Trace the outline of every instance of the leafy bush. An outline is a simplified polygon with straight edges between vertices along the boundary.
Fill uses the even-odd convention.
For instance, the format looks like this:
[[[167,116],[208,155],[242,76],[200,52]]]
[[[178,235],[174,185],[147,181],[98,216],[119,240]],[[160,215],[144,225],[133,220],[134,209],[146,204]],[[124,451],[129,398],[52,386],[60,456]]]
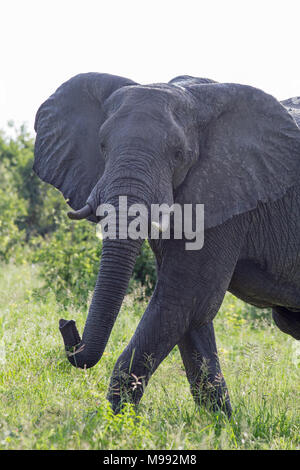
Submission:
[[[26,203],[24,199],[16,197],[15,189],[11,173],[7,172],[3,164],[0,161],[0,212],[1,216],[0,223],[0,259],[3,261],[8,262],[11,257],[17,262],[24,244],[25,238],[25,231],[20,229],[17,224],[17,220],[20,220],[26,216],[27,212]]]
[[[70,222],[66,217],[61,219],[57,229],[52,235],[45,238],[35,252],[33,256],[33,261],[41,264],[40,272],[44,282],[43,290],[53,290],[58,301],[64,305],[71,303],[79,305],[86,303],[89,291],[93,290],[95,284],[98,271],[101,254],[102,243],[95,235],[95,227],[85,221],[75,222]]]
[[[132,281],[129,287],[129,291],[133,288],[136,282],[140,283],[144,288],[144,292],[145,296],[150,296],[155,286],[156,280],[157,279],[155,258],[148,242],[146,240],[142,246],[141,251],[136,261]]]
[[[30,242],[34,237],[55,231],[57,227],[57,216],[65,207],[64,199],[57,190],[42,182],[32,171],[34,140],[22,126],[19,130],[15,130],[16,138],[8,138],[4,133],[0,131],[0,209],[1,213],[0,236],[0,260],[8,261],[12,257],[16,259],[16,252],[20,251],[25,242]]]

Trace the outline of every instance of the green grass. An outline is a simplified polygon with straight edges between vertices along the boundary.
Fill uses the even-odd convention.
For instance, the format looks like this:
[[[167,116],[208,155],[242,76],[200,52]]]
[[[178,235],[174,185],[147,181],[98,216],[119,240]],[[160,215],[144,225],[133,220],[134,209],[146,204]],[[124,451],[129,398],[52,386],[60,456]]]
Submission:
[[[134,301],[133,295],[126,298],[104,355],[99,364],[89,371],[76,370],[66,360],[58,327],[59,317],[74,318],[82,332],[87,310],[65,309],[56,302],[53,293],[41,299],[33,291],[39,284],[36,267],[25,264],[21,266],[1,265],[0,276],[1,305],[0,310],[0,449],[295,449],[300,448],[299,395],[299,343],[279,331],[272,323],[268,312],[260,313],[230,295],[226,296],[220,313],[215,321],[216,334],[222,367],[229,388],[234,414],[230,422],[221,414],[208,412],[195,406],[191,396],[178,350],[176,347],[155,373],[137,411],[130,406],[120,415],[114,416],[105,398],[111,372],[115,362],[132,335],[146,305]]]

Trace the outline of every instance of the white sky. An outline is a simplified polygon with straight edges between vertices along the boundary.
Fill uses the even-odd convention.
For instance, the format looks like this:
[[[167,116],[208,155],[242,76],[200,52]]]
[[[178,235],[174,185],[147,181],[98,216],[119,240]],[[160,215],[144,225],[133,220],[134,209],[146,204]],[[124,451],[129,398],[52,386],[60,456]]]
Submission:
[[[61,83],[77,73],[93,71],[111,73],[127,77],[141,83],[163,82],[182,74],[213,78],[217,81],[243,83],[258,87],[280,99],[300,95],[300,0],[294,0],[144,0],[0,0],[0,128],[5,128],[7,121],[13,119],[17,125],[25,121],[33,134],[34,117],[38,107]]]

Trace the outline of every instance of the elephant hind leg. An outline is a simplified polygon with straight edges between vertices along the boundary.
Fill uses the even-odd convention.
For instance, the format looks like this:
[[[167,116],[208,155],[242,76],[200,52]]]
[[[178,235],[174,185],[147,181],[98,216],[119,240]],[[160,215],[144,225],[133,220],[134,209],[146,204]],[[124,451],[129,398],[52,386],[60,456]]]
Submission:
[[[287,309],[283,307],[276,307],[272,309],[272,315],[275,323],[280,330],[298,340],[300,340],[300,312],[294,312]]]
[[[200,327],[191,327],[178,344],[188,379],[194,399],[197,404],[202,404],[214,411],[223,410],[230,418],[232,410],[225,381],[221,371],[217,351],[213,323],[211,322]]]

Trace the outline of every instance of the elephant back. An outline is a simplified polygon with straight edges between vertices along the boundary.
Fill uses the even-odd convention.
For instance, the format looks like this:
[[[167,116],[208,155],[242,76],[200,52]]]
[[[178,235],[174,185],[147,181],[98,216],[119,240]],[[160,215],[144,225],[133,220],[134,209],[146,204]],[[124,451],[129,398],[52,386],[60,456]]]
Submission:
[[[300,129],[300,96],[296,97],[294,97],[280,102],[283,104],[283,105],[293,117],[297,124]]]

